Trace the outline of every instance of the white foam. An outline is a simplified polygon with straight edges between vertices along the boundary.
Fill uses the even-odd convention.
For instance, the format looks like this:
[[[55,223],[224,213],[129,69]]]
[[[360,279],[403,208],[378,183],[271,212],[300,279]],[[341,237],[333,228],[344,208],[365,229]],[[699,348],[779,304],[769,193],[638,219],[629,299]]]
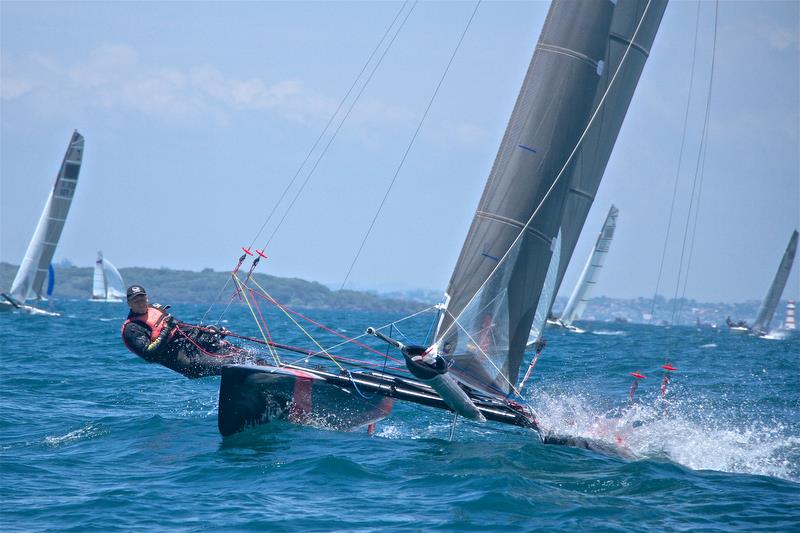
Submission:
[[[599,330],[595,331],[590,332],[596,335],[607,336],[623,336],[627,334],[623,331],[617,330]]]
[[[774,421],[755,418],[745,419],[732,413],[724,413],[716,406],[708,406],[700,402],[687,401],[675,403],[660,402],[658,406],[637,404],[621,409],[614,409],[604,412],[597,408],[598,402],[594,399],[573,395],[540,393],[532,401],[542,426],[554,435],[587,439],[600,444],[602,448],[617,451],[622,455],[636,459],[667,459],[692,469],[764,475],[800,482],[800,465],[796,462],[800,454],[800,436],[790,435],[787,427]]]
[[[786,340],[788,331],[783,330],[776,330],[768,333],[768,334],[761,336],[761,338],[769,340]]]
[[[105,432],[102,429],[89,423],[88,425],[59,436],[49,436],[44,439],[45,444],[52,446],[57,446],[75,441],[92,438],[103,434]]]

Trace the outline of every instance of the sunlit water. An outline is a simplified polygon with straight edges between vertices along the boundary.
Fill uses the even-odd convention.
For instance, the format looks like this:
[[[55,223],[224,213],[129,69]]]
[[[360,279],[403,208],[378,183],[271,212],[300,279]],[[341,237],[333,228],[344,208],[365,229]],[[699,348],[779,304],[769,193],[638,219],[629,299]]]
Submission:
[[[587,323],[584,335],[548,329],[548,344],[524,393],[545,427],[555,434],[590,438],[610,453],[543,444],[533,432],[495,424],[458,423],[454,440],[449,443],[450,418],[446,413],[398,403],[391,417],[378,425],[376,436],[278,424],[263,426],[223,440],[216,430],[217,377],[190,381],[163,368],[143,362],[122,348],[118,330],[126,311],[124,305],[58,301],[59,319],[0,313],[0,346],[2,353],[0,429],[0,511],[3,530],[91,529],[112,530],[179,528],[187,529],[352,530],[406,529],[511,530],[528,531],[535,528],[800,529],[800,335],[766,340],[706,329]],[[392,315],[326,311],[307,314],[349,335],[392,321]],[[226,315],[228,328],[251,334],[258,333],[246,310],[237,307]],[[400,325],[401,332],[420,343],[430,329],[430,315]],[[665,401],[659,401],[660,365],[669,360],[678,368]],[[299,345],[310,345],[287,326],[275,323],[272,334]],[[631,370],[644,373],[633,406],[627,400]],[[196,321],[205,308],[176,305],[176,316]]]

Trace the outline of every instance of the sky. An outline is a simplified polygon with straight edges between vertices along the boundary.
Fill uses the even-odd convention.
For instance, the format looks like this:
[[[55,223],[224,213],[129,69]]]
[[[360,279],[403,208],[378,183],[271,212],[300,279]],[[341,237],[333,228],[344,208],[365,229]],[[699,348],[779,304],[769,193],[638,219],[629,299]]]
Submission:
[[[402,4],[393,2],[3,2],[0,11],[0,261],[20,263],[74,128],[86,137],[85,156],[76,195],[55,258],[89,267],[100,249],[115,265],[228,270],[255,236]],[[800,2],[722,2],[719,11],[707,154],[685,295],[703,301],[739,301],[764,297],[793,229],[800,226]],[[445,289],[495,156],[548,8],[546,2],[485,2],[480,5],[346,285],[361,289]],[[475,2],[421,2],[415,7],[292,208],[269,239],[311,165],[306,167],[255,243],[258,248],[270,241],[260,272],[340,286],[474,8]],[[694,86],[681,171],[677,164],[689,83],[697,2],[672,1],[668,8],[560,292],[570,293],[612,202],[620,209],[617,231],[596,294],[626,298],[654,294],[676,176],[679,186],[659,293],[672,297],[676,290],[678,267],[699,146],[711,65],[714,3],[701,2]],[[797,263],[783,297],[800,298]]]

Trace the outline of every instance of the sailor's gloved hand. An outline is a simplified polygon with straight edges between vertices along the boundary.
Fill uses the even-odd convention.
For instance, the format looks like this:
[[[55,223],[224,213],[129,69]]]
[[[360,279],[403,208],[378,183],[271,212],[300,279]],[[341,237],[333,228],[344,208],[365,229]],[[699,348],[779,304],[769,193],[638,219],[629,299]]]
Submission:
[[[166,328],[170,330],[171,330],[177,325],[177,321],[176,320],[172,315],[168,314],[167,314],[164,319],[164,323]]]
[[[232,332],[226,328],[223,325],[218,332],[219,336],[222,338],[230,334]]]

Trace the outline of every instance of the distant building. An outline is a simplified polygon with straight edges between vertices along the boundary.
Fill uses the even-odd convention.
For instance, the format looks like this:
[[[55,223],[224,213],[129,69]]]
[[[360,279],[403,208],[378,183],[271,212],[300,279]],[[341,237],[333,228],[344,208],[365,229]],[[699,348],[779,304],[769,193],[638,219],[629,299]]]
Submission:
[[[784,329],[789,330],[796,330],[795,313],[795,300],[791,300],[787,302],[785,322],[784,323]]]

